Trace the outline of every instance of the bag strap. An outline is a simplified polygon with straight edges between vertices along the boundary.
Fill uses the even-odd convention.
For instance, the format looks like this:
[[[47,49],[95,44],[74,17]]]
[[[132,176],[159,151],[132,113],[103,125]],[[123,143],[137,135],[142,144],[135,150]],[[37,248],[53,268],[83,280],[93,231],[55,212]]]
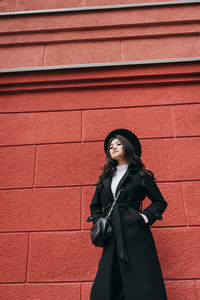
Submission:
[[[105,218],[106,220],[110,218],[110,214],[111,215],[113,210],[120,195],[123,189],[122,187],[121,191],[120,189],[115,197],[114,195],[114,200],[110,209],[106,217]]]
[[[121,190],[120,189],[115,197],[114,195],[114,200],[108,213],[106,217],[105,218],[106,220],[110,218],[110,214],[111,215],[115,205],[116,205],[116,203],[119,197],[121,192],[122,192],[123,188]],[[91,222],[93,220],[92,216],[90,216],[87,218],[87,222]]]

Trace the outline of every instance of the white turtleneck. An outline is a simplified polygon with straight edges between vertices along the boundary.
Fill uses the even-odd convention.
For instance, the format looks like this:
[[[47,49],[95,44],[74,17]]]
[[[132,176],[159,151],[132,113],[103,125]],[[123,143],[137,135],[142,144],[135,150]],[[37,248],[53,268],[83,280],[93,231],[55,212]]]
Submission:
[[[129,165],[127,164],[124,165],[116,166],[116,171],[113,176],[112,178],[111,185],[111,189],[113,196],[115,196],[117,187],[121,179],[126,172],[128,168]],[[148,219],[144,214],[140,213],[141,215],[144,219],[145,223],[148,223]]]
[[[114,174],[112,178],[111,185],[111,189],[113,196],[115,196],[117,187],[121,179],[126,172],[128,168],[128,164],[123,165],[117,166],[116,167],[116,172]]]

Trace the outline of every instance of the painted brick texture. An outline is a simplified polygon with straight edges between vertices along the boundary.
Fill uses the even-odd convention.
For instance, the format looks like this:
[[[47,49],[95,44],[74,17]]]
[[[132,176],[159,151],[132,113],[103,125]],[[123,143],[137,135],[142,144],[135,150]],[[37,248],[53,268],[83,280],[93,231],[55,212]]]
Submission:
[[[135,67],[127,69],[91,70],[84,69],[72,71],[13,74],[1,76],[0,93],[0,164],[1,168],[0,185],[0,300],[89,300],[90,291],[102,250],[91,246],[89,232],[91,225],[85,221],[90,214],[89,207],[100,172],[105,161],[103,142],[105,135],[112,129],[123,127],[134,131],[142,141],[142,159],[148,169],[154,171],[160,189],[169,204],[161,222],[157,220],[152,228],[163,273],[169,300],[200,300],[200,266],[199,262],[200,242],[200,216],[199,205],[200,183],[200,104],[200,90],[197,64],[182,66],[158,65]],[[199,51],[199,38],[197,34],[174,36],[148,37],[140,39],[118,39],[71,41],[52,41],[44,46],[43,41],[35,44],[18,44],[3,46],[0,51],[2,55],[1,68],[51,65],[165,58],[194,57]],[[18,1],[0,1],[0,11],[104,5],[108,3],[104,1],[77,0],[71,1]],[[37,35],[44,24],[51,29],[61,31],[62,24],[74,25],[77,15],[68,20],[65,15],[54,24],[42,18],[31,19],[27,31],[32,32],[32,38]],[[179,9],[177,5],[175,14],[168,9],[165,17],[168,23],[172,17],[182,19],[197,16],[197,10],[191,15],[191,7],[178,13]],[[149,17],[148,13],[135,15],[127,11],[127,18],[138,23],[143,19],[148,24],[150,19],[164,17],[157,13]],[[15,36],[26,38],[22,32],[24,19],[14,20],[0,29],[20,30]],[[102,18],[97,14],[97,25],[111,25],[111,36],[114,32],[113,22],[118,22],[111,12],[110,18]],[[94,16],[83,16],[79,19],[84,24],[94,26]],[[125,4],[131,2],[124,0],[113,0],[108,4]],[[124,14],[119,11],[119,20],[126,22]],[[146,198],[142,207],[145,207],[151,202]],[[161,31],[166,26],[160,26]]]
[[[36,104],[31,93],[25,95],[32,105],[32,111],[24,111],[24,97],[20,96],[9,113],[9,106],[5,107],[5,112],[1,114],[2,144],[0,148],[2,173],[0,194],[1,204],[1,222],[0,226],[1,250],[1,275],[0,294],[2,299],[12,299],[15,294],[17,299],[35,299],[39,288],[41,296],[46,299],[75,299],[88,300],[93,279],[95,275],[101,250],[90,245],[89,230],[91,225],[86,222],[89,213],[89,206],[100,170],[104,162],[103,139],[107,132],[117,127],[127,127],[135,132],[141,139],[143,151],[142,158],[148,168],[154,170],[161,191],[168,203],[168,207],[163,216],[163,222],[157,221],[152,228],[165,281],[169,299],[187,299],[196,300],[199,292],[199,261],[197,253],[199,253],[199,181],[199,139],[198,106],[195,85],[164,86],[165,96],[161,94],[160,99],[152,98],[152,104],[142,102],[141,107],[137,98],[132,102],[121,102],[121,107],[105,101],[101,107],[93,98],[94,90],[82,90],[83,96],[87,95],[85,106],[77,97],[77,109],[66,102],[67,91],[58,92],[59,103],[48,103],[48,91],[42,94],[41,101],[46,97],[47,111],[35,111]],[[161,87],[146,87],[146,94],[149,89],[149,97],[162,90]],[[125,100],[131,89],[117,89]],[[178,102],[170,98],[172,91],[182,91],[178,95]],[[102,99],[106,99],[108,90],[101,89]],[[133,87],[131,93],[137,95],[139,88]],[[150,203],[147,198],[144,202],[144,208]],[[111,96],[114,89],[110,89]],[[73,92],[69,91],[69,98]],[[82,95],[80,89],[78,95]],[[100,91],[96,90],[97,96]],[[61,109],[57,110],[59,104]]]

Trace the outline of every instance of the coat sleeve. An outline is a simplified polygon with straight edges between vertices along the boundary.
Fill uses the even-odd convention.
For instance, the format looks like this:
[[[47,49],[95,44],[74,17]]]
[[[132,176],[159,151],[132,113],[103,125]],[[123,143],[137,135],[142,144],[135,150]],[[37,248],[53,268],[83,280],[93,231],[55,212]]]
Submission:
[[[151,225],[157,220],[162,220],[162,214],[165,210],[167,206],[167,203],[163,197],[156,183],[151,175],[147,172],[145,174],[145,183],[146,193],[147,197],[151,200],[152,203],[145,209],[141,212],[148,218],[149,223],[147,224]]]
[[[91,219],[93,222],[93,223],[101,217],[102,213],[101,195],[101,192],[97,186],[91,202],[90,207],[91,215]]]

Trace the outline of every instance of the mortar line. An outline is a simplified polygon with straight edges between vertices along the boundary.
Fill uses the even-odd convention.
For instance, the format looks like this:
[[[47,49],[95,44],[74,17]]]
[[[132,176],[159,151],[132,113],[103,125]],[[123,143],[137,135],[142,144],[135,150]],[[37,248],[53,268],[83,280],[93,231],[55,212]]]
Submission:
[[[194,105],[198,105],[200,104],[199,100],[198,102],[189,102],[170,104],[169,103],[163,104],[158,104],[130,105],[125,106],[105,107],[78,108],[61,109],[47,110],[38,110],[26,111],[22,111],[0,112],[0,115],[21,114],[28,114],[47,113],[67,112],[74,112],[83,111],[81,112],[88,111],[114,110],[127,109],[138,109],[147,108],[166,107],[171,107],[179,105],[180,106]],[[2,95],[0,92],[0,96]]]
[[[39,146],[35,145],[35,157],[34,164],[33,179],[33,189],[35,189],[36,183],[36,176],[37,162],[37,153],[38,147]]]
[[[60,145],[77,144],[86,143],[84,144],[99,143],[103,143],[103,140],[83,140],[85,141],[81,141],[57,142],[48,142],[42,143],[26,144],[4,145],[0,146],[0,150],[1,148],[18,147],[24,147],[41,146]],[[157,137],[148,137],[140,138],[141,141],[160,140],[171,140],[175,138],[172,136],[159,136]],[[193,138],[197,139],[200,138],[200,135],[190,135],[186,136],[176,136],[176,139],[188,139]]]
[[[176,137],[175,128],[174,120],[173,115],[172,108],[170,104],[169,109],[171,122],[174,136],[174,139]]]
[[[93,283],[93,281],[91,280],[79,280],[78,282],[74,281],[66,280],[68,281],[37,281],[29,281],[29,284],[34,285],[46,284],[48,285],[51,284],[49,285],[61,284],[59,285],[66,284],[75,284],[73,285],[88,283]],[[199,280],[200,278],[167,278],[163,281],[169,281],[167,282],[174,281],[180,281],[184,282],[185,281],[190,281]],[[6,282],[2,282],[1,281],[0,286],[3,285],[7,284],[11,285],[16,284],[22,284],[24,283],[14,282],[10,283]]]
[[[82,232],[83,228],[83,187],[81,187],[81,192],[80,207],[80,229]]]
[[[31,285],[41,285],[45,284],[50,285],[56,285],[60,284],[61,285],[65,284],[76,285],[82,283],[82,284],[87,283],[93,283],[93,280],[82,280],[77,282],[75,281],[57,281],[51,282],[53,281],[47,282],[49,281],[39,282],[36,281],[36,282],[33,281],[28,283]],[[188,281],[193,281],[200,280],[200,276],[199,278],[167,278],[163,281],[171,282],[178,281],[183,281],[181,282]],[[24,285],[24,283],[22,282],[0,282],[0,286],[3,285],[11,285],[9,286],[16,285]]]
[[[15,11],[17,11],[17,0],[15,0],[14,12]]]
[[[187,207],[186,206],[184,194],[183,189],[182,182],[180,182],[181,195],[182,199],[183,206],[185,219],[186,223],[186,227],[188,228],[189,227],[188,220]]]
[[[83,291],[82,287],[82,283],[81,281],[80,288],[80,300],[82,300],[82,295]]]
[[[120,53],[121,61],[123,62],[124,61],[123,50],[123,42],[120,38]]]
[[[83,110],[80,110],[81,116],[81,142],[84,142],[83,137]]]
[[[38,190],[43,189],[57,189],[64,188],[70,189],[70,188],[87,187],[93,187],[96,185],[92,183],[87,183],[89,184],[76,184],[72,185],[58,186],[38,186],[34,188]],[[160,180],[156,182],[158,183],[162,183],[164,184],[169,183],[192,182],[200,182],[200,179],[185,179],[181,180],[168,180],[164,181]],[[33,187],[13,187],[9,188],[0,188],[0,191],[19,190],[32,190]]]
[[[42,59],[42,68],[44,66],[45,54],[46,48],[46,44],[44,44],[43,54]]]
[[[28,284],[28,276],[29,262],[29,256],[30,250],[29,252],[30,248],[30,234],[28,231],[28,239],[27,250],[26,265],[25,280],[25,284]]]
[[[199,294],[197,288],[196,280],[194,278],[194,286],[196,298],[198,300],[200,299]]]
[[[86,233],[90,233],[90,229],[83,229],[82,231],[79,229],[60,229],[48,230],[44,230],[40,229],[42,230],[38,230],[20,231],[0,231],[0,234],[19,234],[23,234],[23,235],[28,233],[37,234],[42,234],[49,233],[53,234],[57,233],[58,234],[63,233],[67,233],[71,234],[74,233],[81,233],[79,232]],[[156,230],[160,229],[165,230],[165,229],[170,230],[177,229],[179,230],[187,228],[187,226],[185,225],[170,225],[166,226],[162,225],[158,225],[154,226],[151,226],[151,229]],[[189,225],[188,228],[200,228],[200,225]]]

